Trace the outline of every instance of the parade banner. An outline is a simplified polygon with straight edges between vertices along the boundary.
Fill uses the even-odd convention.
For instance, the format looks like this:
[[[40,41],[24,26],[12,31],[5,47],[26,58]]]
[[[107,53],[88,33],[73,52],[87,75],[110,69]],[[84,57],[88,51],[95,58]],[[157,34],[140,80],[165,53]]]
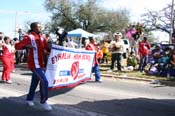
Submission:
[[[95,52],[94,51],[90,51],[78,49],[68,48],[56,45],[52,45],[51,50],[51,52],[48,59],[46,70],[45,74],[48,80],[49,85],[49,89],[60,88],[68,87],[72,87],[77,85],[83,81],[90,80],[91,78],[91,73],[94,57]]]

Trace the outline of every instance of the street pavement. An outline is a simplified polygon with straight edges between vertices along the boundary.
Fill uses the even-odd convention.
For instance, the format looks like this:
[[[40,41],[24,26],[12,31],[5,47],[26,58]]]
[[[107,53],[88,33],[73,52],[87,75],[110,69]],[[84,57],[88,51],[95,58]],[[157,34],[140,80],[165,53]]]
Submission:
[[[0,82],[0,116],[44,116],[108,116],[103,114],[102,114],[81,109],[67,105],[60,105],[55,103],[58,101],[53,99],[49,100],[49,105],[50,103],[53,108],[53,111],[47,112],[49,111],[44,111],[41,107],[39,101],[40,101],[39,96],[39,91],[37,88],[35,101],[35,105],[34,107],[30,107],[26,105],[25,99],[29,88],[31,73],[27,68],[26,64],[21,64],[16,66],[16,71],[15,73],[11,73],[11,78],[13,82],[12,84],[8,84],[3,82]],[[0,76],[2,73],[2,67],[0,67]],[[67,91],[67,90],[62,89],[63,93]],[[57,90],[56,93],[52,92],[52,94],[57,94],[58,96]]]
[[[29,85],[30,85],[31,73],[26,67],[26,65],[18,65],[15,73],[11,73],[11,77],[13,81],[13,84],[0,83],[0,116],[14,116],[12,115],[19,116],[52,116],[175,116],[175,109],[174,111],[175,103],[175,99],[174,101],[175,96],[174,87],[170,87],[162,85],[152,85],[145,81],[139,81],[133,82],[126,79],[117,79],[112,77],[106,78],[108,77],[103,77],[104,81],[103,83],[95,83],[92,81],[81,85],[71,89],[54,90],[49,92],[49,103],[53,106],[53,111],[49,112],[43,111],[38,102],[39,100],[39,91],[37,88],[35,101],[36,107],[29,107],[25,104],[25,100]],[[2,71],[2,67],[0,67],[0,71]]]

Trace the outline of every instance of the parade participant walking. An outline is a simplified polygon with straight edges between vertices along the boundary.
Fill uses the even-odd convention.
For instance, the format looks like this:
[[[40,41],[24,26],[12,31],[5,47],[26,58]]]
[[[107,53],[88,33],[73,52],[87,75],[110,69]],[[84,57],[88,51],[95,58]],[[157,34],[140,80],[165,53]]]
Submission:
[[[33,101],[35,93],[35,91],[39,82],[40,82],[40,102],[43,109],[48,111],[52,110],[52,107],[47,103],[48,97],[48,81],[44,73],[44,53],[45,49],[48,53],[50,51],[46,39],[41,34],[41,26],[39,22],[32,22],[30,26],[31,29],[27,35],[25,35],[23,40],[16,44],[15,45],[16,50],[20,50],[23,49],[28,48],[29,51],[27,61],[29,69],[32,71],[32,75],[30,89],[26,99],[29,106],[34,106],[34,102]]]
[[[0,58],[2,61],[3,65],[2,80],[4,82],[6,82],[10,84],[13,82],[10,80],[11,62],[12,52],[11,53],[12,49],[10,42],[10,38],[6,36],[4,38],[4,43],[1,43],[2,49],[2,56],[1,54]]]
[[[94,37],[89,37],[89,42],[90,40],[89,45],[88,43],[85,49],[88,50],[95,51],[94,62],[92,69],[92,72],[96,73],[95,74],[95,81],[98,82],[102,82],[100,75],[100,71],[99,64],[97,58],[97,50],[95,42],[96,41]]]

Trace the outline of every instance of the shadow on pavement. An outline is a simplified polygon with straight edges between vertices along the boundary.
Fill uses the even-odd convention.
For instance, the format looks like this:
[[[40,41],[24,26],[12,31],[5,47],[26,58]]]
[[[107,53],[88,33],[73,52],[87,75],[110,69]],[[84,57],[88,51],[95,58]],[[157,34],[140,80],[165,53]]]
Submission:
[[[18,97],[4,97],[0,99],[0,116],[31,116],[73,116],[68,112],[64,112],[57,110],[54,108],[53,107],[53,111],[49,112],[48,111],[44,111],[41,107],[39,102],[40,102],[39,96],[40,98],[40,92],[38,91],[36,91],[34,100],[35,106],[33,107],[28,106],[26,103],[26,95],[25,95]],[[60,89],[59,91],[57,90],[49,91],[49,97],[52,97],[58,95],[63,94],[71,90],[71,89],[66,88],[68,89]],[[62,105],[56,105],[52,107],[58,106],[56,107],[62,107]],[[59,111],[58,115],[57,113]]]
[[[54,89],[49,91],[49,97],[51,97],[59,95],[64,94],[72,90],[73,89],[75,88],[63,88],[61,89],[57,90],[59,89]],[[39,93],[38,92],[38,94],[39,94]]]
[[[4,98],[0,99],[0,116],[49,116],[49,113],[51,112],[46,112],[41,110],[37,108],[33,108],[26,105],[24,101],[26,101],[21,97],[10,97],[8,98]]]
[[[144,98],[124,99],[105,100],[99,101],[93,101],[91,102],[87,101],[83,101],[80,103],[75,105],[67,104],[58,104],[52,105],[53,109],[51,112],[44,111],[40,108],[39,107],[39,103],[34,106],[35,107],[30,107],[25,104],[25,97],[26,95],[18,97],[1,98],[0,101],[0,116],[13,116],[11,115],[20,116],[95,116],[93,115],[87,115],[88,113],[83,115],[83,112],[95,112],[99,115],[96,116],[147,116],[175,116],[175,100],[173,99],[169,100],[163,99],[164,100],[148,99]],[[78,114],[70,111],[75,110],[80,112],[78,113],[82,115],[75,115]],[[63,92],[59,94],[63,94],[65,92]]]
[[[98,113],[105,114],[111,116],[175,116],[175,108],[174,110],[175,104],[175,100],[160,100],[152,99],[140,98],[137,98],[133,99],[125,99],[121,100],[117,99],[113,100],[95,101],[93,102],[85,101],[80,103],[75,106],[86,110],[90,110],[96,112],[100,112]],[[73,105],[72,107],[74,107]],[[102,106],[104,107],[101,107]]]
[[[168,86],[175,87],[175,81],[160,81],[161,85]]]

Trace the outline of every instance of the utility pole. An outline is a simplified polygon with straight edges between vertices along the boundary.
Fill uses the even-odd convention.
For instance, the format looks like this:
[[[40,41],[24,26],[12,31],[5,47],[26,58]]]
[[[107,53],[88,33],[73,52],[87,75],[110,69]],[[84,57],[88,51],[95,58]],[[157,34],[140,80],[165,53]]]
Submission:
[[[174,0],[172,0],[171,13],[171,22],[170,33],[169,42],[171,45],[172,41],[173,37],[172,37],[174,26]]]
[[[16,10],[15,17],[15,31],[14,29],[15,33],[15,38],[16,36],[16,32],[18,20],[18,12]]]

